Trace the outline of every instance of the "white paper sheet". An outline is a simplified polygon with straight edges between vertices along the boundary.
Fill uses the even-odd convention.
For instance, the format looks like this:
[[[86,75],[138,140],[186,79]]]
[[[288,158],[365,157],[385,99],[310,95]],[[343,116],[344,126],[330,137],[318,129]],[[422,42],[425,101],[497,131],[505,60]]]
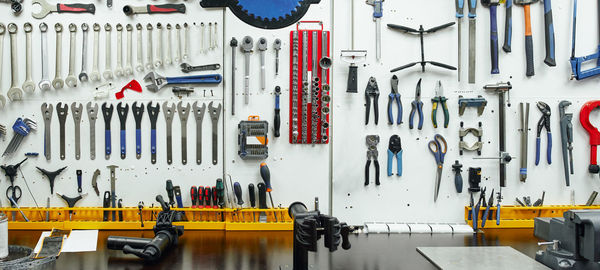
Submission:
[[[89,252],[96,251],[97,245],[98,234],[98,230],[72,230],[69,236],[63,244],[62,251],[60,252]],[[34,250],[35,253],[39,252],[44,237],[49,236],[51,232],[49,231],[42,232],[42,233]]]

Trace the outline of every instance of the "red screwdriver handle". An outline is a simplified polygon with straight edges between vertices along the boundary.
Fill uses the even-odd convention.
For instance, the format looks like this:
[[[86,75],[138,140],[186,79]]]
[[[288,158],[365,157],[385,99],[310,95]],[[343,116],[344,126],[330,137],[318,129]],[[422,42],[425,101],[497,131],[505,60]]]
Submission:
[[[196,186],[192,186],[190,190],[190,194],[191,198],[192,206],[190,207],[195,208],[197,207],[197,206],[198,190]]]
[[[204,188],[204,194],[205,208],[210,208],[211,202],[211,188],[207,186],[207,187]]]
[[[203,204],[204,204],[203,200],[204,196],[204,188],[203,186],[199,186],[197,191],[198,195],[198,208],[203,208]]]
[[[211,207],[215,208],[218,208],[218,198],[217,196],[218,194],[216,186],[213,186],[211,190],[212,190],[212,196],[213,206]]]
[[[162,13],[184,13],[186,12],[186,8],[185,4],[163,4],[161,5],[147,5],[147,10],[149,14]]]
[[[95,5],[93,4],[86,4],[77,3],[73,4],[57,4],[57,12],[60,13],[89,13],[94,14],[95,12]]]

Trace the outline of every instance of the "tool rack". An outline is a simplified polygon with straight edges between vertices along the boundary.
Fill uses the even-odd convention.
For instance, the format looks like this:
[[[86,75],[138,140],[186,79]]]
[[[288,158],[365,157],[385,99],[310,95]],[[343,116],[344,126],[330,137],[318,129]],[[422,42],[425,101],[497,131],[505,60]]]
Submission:
[[[486,221],[484,229],[501,229],[524,228],[534,228],[534,219],[537,217],[563,217],[563,213],[569,210],[596,209],[600,209],[600,206],[570,205],[554,205],[534,207],[512,206],[508,206],[502,205],[500,209],[501,215],[500,224],[496,226],[496,213],[497,207],[491,207],[489,211],[491,218]],[[467,219],[471,211],[471,207],[467,206],[465,208],[465,221],[472,227],[472,220]],[[484,214],[486,208],[482,207],[480,208],[479,217],[480,217]],[[481,229],[481,217],[477,220],[479,223],[477,227]]]

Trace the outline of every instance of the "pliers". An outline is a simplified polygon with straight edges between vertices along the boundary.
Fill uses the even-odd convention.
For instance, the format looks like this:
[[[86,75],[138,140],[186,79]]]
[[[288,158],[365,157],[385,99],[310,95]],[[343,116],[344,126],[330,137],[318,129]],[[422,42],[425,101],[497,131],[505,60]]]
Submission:
[[[366,112],[365,125],[367,125],[369,121],[369,117],[371,104],[371,98],[373,99],[374,115],[375,126],[376,124],[377,126],[379,117],[378,102],[379,94],[380,94],[376,80],[374,77],[370,77],[369,81],[365,90],[366,108]]]
[[[389,140],[389,144],[387,154],[388,152],[387,169],[388,176],[392,176],[393,174],[392,172],[393,160],[395,156],[397,160],[397,174],[398,176],[402,176],[402,154],[403,152],[401,144],[401,138],[397,135],[392,135]]]
[[[413,123],[415,112],[418,112],[419,116],[419,118],[418,129],[421,130],[423,125],[423,113],[422,109],[423,103],[421,100],[421,83],[422,79],[421,78],[418,82],[415,93],[415,98],[416,99],[411,102],[411,107],[412,107],[409,118],[409,129],[413,129],[414,126]]]
[[[493,207],[494,197],[494,190],[493,188],[489,198],[486,209],[482,218],[481,227],[484,228],[485,226],[486,221],[489,217],[489,212],[491,207]]]
[[[444,128],[448,128],[449,120],[449,112],[446,103],[447,99],[443,94],[443,88],[441,82],[442,81],[438,81],[435,88],[435,94],[434,98],[431,99],[432,103],[432,119],[433,127],[437,129],[437,110],[439,105],[441,104],[444,114]]]
[[[391,126],[394,123],[393,118],[393,103],[395,102],[397,103],[398,111],[398,117],[396,120],[396,124],[398,125],[402,123],[402,117],[403,109],[401,101],[401,96],[398,92],[398,85],[399,81],[397,76],[393,75],[391,79],[391,93],[389,94],[388,107],[388,122]]]
[[[548,164],[552,164],[551,163],[552,136],[550,126],[550,122],[551,110],[548,104],[541,102],[537,102],[537,108],[541,111],[542,115],[537,125],[536,148],[536,156],[535,165],[538,166],[540,159],[540,144],[541,139],[540,136],[543,128],[545,127],[547,131],[547,138],[548,142],[547,151],[547,160]]]
[[[486,207],[486,203],[485,198],[486,187],[482,188],[484,189],[481,189],[480,197],[478,200],[477,204],[472,209],[473,225],[473,229],[476,233],[477,232],[478,222],[478,216],[480,208],[483,201],[483,207]]]
[[[367,160],[365,168],[365,180],[364,184],[365,186],[369,185],[370,164],[373,161],[375,169],[375,181],[376,185],[380,185],[379,174],[380,176],[380,168],[378,160],[378,153],[377,146],[380,140],[379,135],[366,135],[366,143],[368,148],[367,151]]]

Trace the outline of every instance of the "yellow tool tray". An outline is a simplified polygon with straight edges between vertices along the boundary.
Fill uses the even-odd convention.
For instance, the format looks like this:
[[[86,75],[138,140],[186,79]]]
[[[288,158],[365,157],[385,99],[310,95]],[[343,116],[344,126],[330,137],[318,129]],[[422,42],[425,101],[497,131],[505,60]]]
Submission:
[[[62,229],[89,229],[112,230],[151,230],[155,224],[156,215],[163,209],[159,207],[143,207],[142,216],[144,227],[141,226],[138,207],[109,208],[95,207],[53,208],[40,208],[24,207],[20,208],[30,221],[26,222],[17,208],[0,208],[8,217],[8,227],[12,230],[49,230],[53,228]],[[293,220],[289,217],[287,208],[255,209],[235,209],[227,208],[223,209],[207,208],[171,208],[175,210],[185,212],[188,221],[177,222],[173,224],[184,226],[185,230],[214,230],[237,231],[293,231]],[[104,211],[108,212],[108,221],[103,221]],[[266,216],[266,222],[258,222],[261,215]],[[112,221],[112,211],[115,211],[116,221]],[[123,221],[119,221],[119,211],[122,211]],[[68,211],[73,211],[71,219]],[[49,219],[45,221],[48,213]]]
[[[500,212],[500,224],[496,226],[496,207],[491,207],[489,211],[490,213],[490,218],[486,221],[484,229],[513,228],[534,228],[534,218],[539,217],[563,217],[563,213],[569,210],[582,209],[600,209],[600,206],[570,205],[554,205],[535,207],[528,207],[509,205],[501,205]],[[472,227],[472,220],[468,219],[471,208],[470,206],[465,206],[465,221]],[[481,218],[485,211],[486,207],[481,207],[478,216],[478,228],[481,228]]]

